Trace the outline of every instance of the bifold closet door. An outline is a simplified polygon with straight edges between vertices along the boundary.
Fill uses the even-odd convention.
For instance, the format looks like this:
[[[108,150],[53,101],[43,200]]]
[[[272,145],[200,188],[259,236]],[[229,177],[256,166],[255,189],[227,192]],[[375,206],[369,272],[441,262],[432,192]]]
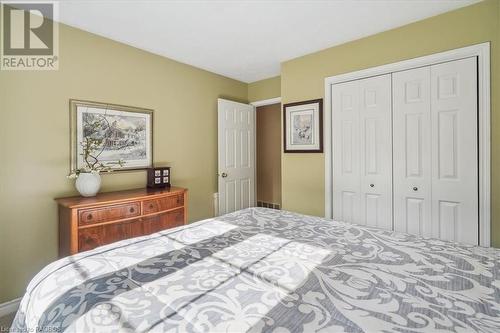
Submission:
[[[422,236],[429,237],[433,236],[431,193],[431,92],[430,67],[424,67],[405,71],[393,73],[393,143],[394,161],[393,165],[394,179],[394,230]]]
[[[383,75],[370,78],[339,84],[332,86],[332,102],[333,148],[334,152],[333,161],[334,182],[333,187],[333,215],[335,219],[388,229],[392,229],[392,137],[391,114],[391,75]]]
[[[477,81],[477,61],[475,57],[431,66],[432,164],[432,206],[433,236],[438,238],[478,245],[479,224],[478,193],[478,138]]]
[[[360,103],[359,92],[359,81],[352,81],[332,86],[332,127],[333,131],[332,135],[333,159],[333,218],[340,221],[355,223],[361,223],[360,212],[360,145],[359,105]]]
[[[476,58],[470,58],[401,72],[393,73],[393,120],[394,142],[394,222],[395,230],[419,235],[472,244],[478,244],[478,173],[477,88]]]

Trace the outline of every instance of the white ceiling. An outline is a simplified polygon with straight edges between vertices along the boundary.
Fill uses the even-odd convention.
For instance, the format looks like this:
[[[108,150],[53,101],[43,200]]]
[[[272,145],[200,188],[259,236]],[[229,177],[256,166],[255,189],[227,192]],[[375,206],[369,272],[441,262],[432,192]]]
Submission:
[[[75,27],[216,73],[245,82],[251,82],[279,75],[281,62],[323,49],[413,22],[477,2],[479,0],[372,0],[292,1],[265,0],[242,1],[172,1],[162,0],[134,1],[116,0],[98,1],[66,0],[60,2],[60,21]]]

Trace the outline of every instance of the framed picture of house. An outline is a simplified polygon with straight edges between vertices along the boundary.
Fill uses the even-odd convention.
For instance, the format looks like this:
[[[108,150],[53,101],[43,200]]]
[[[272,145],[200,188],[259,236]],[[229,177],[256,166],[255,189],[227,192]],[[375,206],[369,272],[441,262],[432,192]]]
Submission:
[[[322,116],[323,102],[322,98],[314,100],[283,104],[284,153],[319,153],[323,152],[323,114]]]
[[[85,159],[91,162],[96,158],[105,165],[109,165],[112,171],[147,169],[153,165],[153,110],[135,107],[71,99],[70,104],[70,123],[71,137],[70,150],[71,154],[70,171],[83,168]],[[93,146],[92,153],[85,156],[83,152],[83,147],[90,142]],[[124,162],[120,168],[115,168],[118,161]]]

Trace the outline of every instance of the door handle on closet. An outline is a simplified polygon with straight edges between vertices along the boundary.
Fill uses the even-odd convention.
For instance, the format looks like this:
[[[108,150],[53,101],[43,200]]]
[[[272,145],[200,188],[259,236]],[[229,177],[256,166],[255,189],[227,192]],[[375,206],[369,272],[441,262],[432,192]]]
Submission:
[[[373,188],[375,185],[373,184],[368,185]]]
[[[418,187],[413,187],[413,189],[412,187],[413,191],[418,191]]]
[[[222,178],[226,178],[228,176],[227,173],[223,172],[221,175]]]

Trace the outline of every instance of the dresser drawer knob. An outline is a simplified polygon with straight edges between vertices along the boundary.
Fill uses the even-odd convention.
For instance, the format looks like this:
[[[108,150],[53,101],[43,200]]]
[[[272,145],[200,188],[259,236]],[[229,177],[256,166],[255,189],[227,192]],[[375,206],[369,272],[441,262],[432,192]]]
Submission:
[[[91,220],[93,218],[92,214],[88,214],[87,219],[87,220]]]
[[[154,207],[154,206],[151,202],[149,205],[150,210],[151,209],[155,208]]]
[[[129,211],[130,213],[134,213],[135,211],[135,210],[132,206]]]

